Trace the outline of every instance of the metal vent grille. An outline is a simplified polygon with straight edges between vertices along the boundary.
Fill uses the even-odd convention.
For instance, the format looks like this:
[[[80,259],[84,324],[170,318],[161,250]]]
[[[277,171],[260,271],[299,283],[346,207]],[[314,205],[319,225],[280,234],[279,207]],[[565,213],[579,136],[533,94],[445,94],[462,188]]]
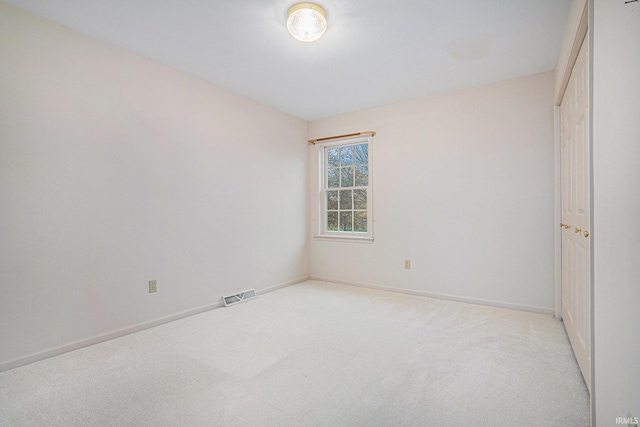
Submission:
[[[227,306],[233,305],[242,302],[258,297],[257,296],[255,289],[251,289],[240,293],[227,296],[223,296],[224,305]]]

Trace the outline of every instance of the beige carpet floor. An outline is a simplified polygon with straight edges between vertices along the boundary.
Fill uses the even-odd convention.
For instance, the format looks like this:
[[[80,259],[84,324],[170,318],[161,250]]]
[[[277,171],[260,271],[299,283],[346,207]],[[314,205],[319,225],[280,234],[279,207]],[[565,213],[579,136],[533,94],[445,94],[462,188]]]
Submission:
[[[232,307],[221,308],[1,373],[0,378],[0,426],[480,426],[589,426],[588,394],[561,322],[550,316],[311,281],[307,281]]]

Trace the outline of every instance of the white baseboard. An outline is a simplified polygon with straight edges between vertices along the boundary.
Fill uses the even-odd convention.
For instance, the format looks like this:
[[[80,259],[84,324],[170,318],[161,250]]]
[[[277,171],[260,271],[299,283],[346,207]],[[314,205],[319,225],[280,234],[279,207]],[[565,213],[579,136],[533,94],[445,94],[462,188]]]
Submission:
[[[257,290],[258,294],[258,295],[270,292],[286,287],[299,283],[309,280],[312,277],[307,275],[300,278],[296,279],[290,281],[275,285],[265,288]]]
[[[0,372],[6,371],[11,369],[82,348],[137,332],[207,311],[225,306],[221,300],[219,302],[192,309],[187,310],[160,318],[107,333],[80,340],[67,344],[25,356],[5,362],[0,363]],[[308,280],[311,276],[305,276],[300,278],[257,290],[258,295],[270,292],[285,287]]]
[[[309,279],[347,285],[366,288],[406,294],[461,302],[502,308],[553,315],[555,312],[554,308],[549,308],[517,304],[472,298],[453,295],[428,292],[402,288],[398,288],[359,282],[348,281],[318,276],[311,276]]]

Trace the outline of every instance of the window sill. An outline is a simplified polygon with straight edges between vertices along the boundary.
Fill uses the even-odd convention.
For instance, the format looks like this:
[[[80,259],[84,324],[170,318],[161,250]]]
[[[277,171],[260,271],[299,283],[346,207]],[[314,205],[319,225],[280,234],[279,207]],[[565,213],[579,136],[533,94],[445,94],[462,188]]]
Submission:
[[[373,237],[361,237],[337,235],[313,235],[314,240],[323,241],[338,241],[356,243],[373,243],[374,239]]]

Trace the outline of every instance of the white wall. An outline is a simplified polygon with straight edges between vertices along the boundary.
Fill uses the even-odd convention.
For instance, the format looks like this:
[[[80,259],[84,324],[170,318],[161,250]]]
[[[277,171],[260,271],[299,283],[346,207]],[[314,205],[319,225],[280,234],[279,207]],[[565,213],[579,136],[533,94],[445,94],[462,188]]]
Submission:
[[[596,0],[591,3],[593,30],[593,187],[594,213],[593,217],[594,273],[594,370],[596,426],[615,425],[615,417],[626,417],[629,410],[636,418],[640,416],[640,168],[640,3],[630,3],[625,5],[623,1]]]
[[[554,72],[548,72],[452,93],[405,102],[316,121],[310,123],[310,139],[367,130],[375,130],[373,154],[375,206],[374,244],[311,241],[311,275],[318,278],[396,288],[420,294],[437,294],[553,313],[554,301],[553,251],[553,112]],[[312,193],[317,187],[317,169],[316,150],[310,146],[310,186]],[[316,232],[318,223],[316,198],[311,197],[311,235]],[[411,259],[412,270],[404,270],[403,259]]]
[[[307,277],[309,265],[308,237],[307,146],[308,123],[2,3],[0,7],[0,367],[25,356],[218,302],[223,295],[253,287],[260,289]],[[158,279],[158,294],[148,294],[147,280]]]

